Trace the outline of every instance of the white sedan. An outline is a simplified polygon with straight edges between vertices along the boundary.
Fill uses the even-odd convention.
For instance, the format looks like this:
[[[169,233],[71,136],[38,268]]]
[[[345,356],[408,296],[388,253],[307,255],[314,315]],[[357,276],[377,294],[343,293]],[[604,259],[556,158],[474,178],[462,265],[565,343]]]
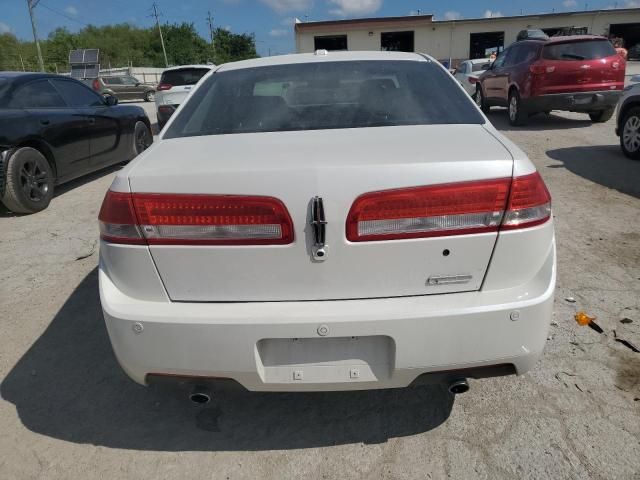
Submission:
[[[145,385],[161,377],[188,379],[199,383],[228,378],[253,391],[323,391],[405,387],[415,382],[446,382],[454,394],[468,389],[466,379],[527,372],[543,352],[551,317],[556,274],[554,231],[549,193],[536,169],[519,148],[501,135],[435,59],[408,52],[319,52],[312,54],[271,57],[221,65],[202,79],[182,108],[169,122],[157,142],[117,174],[100,210],[100,297],[110,339],[121,366],[134,381]]]
[[[492,61],[488,58],[481,59],[467,60],[460,63],[454,74],[456,79],[467,92],[471,96],[475,95],[477,89],[476,84],[480,75],[490,67]]]

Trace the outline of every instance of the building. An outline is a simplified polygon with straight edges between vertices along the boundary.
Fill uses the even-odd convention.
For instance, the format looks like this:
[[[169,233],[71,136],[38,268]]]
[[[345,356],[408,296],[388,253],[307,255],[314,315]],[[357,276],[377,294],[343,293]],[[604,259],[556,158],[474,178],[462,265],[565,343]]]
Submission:
[[[640,59],[640,8],[630,8],[530,15],[438,21],[429,15],[371,18],[309,22],[295,22],[296,48],[299,53],[312,52],[318,49],[337,50],[390,50],[425,52],[447,64],[450,60],[454,66],[463,59],[488,57],[492,52],[498,52],[515,41],[519,31],[529,28],[543,29],[548,35],[588,33],[622,38],[632,57]]]

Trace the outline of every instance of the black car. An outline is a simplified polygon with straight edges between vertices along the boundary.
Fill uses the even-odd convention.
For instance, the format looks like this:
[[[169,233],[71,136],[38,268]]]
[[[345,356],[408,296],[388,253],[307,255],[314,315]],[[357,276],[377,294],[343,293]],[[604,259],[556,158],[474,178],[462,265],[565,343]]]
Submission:
[[[118,105],[115,97],[102,97],[82,83],[69,77],[40,73],[0,72],[0,199],[9,210],[18,213],[32,213],[45,209],[53,196],[55,186],[110,165],[131,160],[153,142],[149,119],[142,108],[134,105]]]

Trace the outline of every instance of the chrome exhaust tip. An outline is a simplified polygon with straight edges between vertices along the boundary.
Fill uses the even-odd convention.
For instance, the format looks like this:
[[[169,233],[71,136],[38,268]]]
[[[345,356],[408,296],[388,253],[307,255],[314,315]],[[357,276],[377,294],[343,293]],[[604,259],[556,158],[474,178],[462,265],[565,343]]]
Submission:
[[[448,387],[448,390],[451,394],[456,395],[464,393],[468,391],[470,387],[466,379],[459,379],[451,382]]]

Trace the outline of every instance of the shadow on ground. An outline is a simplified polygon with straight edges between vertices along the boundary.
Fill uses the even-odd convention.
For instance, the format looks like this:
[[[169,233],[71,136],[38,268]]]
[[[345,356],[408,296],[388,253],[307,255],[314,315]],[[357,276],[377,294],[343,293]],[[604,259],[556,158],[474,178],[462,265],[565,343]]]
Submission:
[[[618,145],[590,145],[586,146],[564,148],[546,151],[546,153],[550,158],[563,162],[563,166],[572,172],[591,181],[612,189],[640,198],[640,161],[630,160],[623,155]],[[557,168],[557,165],[551,165],[550,168]]]
[[[552,113],[548,115],[543,113],[534,115],[529,118],[527,124],[522,126],[513,126],[509,125],[507,109],[493,109],[487,116],[496,129],[503,131],[535,131],[558,130],[589,127],[594,124],[586,113],[583,118],[575,119],[556,115]]]
[[[272,394],[239,391],[221,392],[206,408],[189,403],[185,392],[159,385],[147,388],[136,385],[123,374],[113,355],[104,325],[99,303],[97,273],[95,269],[79,285],[45,331],[14,367],[0,386],[2,398],[14,404],[25,427],[39,434],[77,443],[87,443],[116,448],[163,451],[201,450],[209,451],[294,449],[354,443],[381,443],[390,438],[417,434],[436,428],[449,417],[454,399],[443,387],[423,386],[397,390],[338,393]]]

